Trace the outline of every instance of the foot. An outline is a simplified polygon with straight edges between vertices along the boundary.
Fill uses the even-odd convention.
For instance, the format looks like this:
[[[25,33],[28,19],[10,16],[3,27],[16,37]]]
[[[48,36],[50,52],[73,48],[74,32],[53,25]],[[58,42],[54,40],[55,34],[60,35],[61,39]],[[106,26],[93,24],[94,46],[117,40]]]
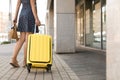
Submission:
[[[17,61],[17,60],[12,59],[12,63],[11,61],[10,65],[15,68],[18,67],[19,67],[19,65]]]
[[[26,67],[26,59],[24,59],[23,63],[23,67]]]
[[[19,65],[14,63],[10,63],[11,66],[15,68],[19,67]]]

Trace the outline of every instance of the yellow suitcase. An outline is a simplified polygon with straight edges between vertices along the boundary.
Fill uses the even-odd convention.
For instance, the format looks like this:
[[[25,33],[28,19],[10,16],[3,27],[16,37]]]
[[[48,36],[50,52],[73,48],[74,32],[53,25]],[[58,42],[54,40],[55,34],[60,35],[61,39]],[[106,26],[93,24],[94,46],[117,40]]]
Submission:
[[[27,69],[29,73],[32,66],[33,67],[37,67],[44,68],[48,71],[51,71],[52,61],[52,40],[51,36],[47,35],[37,34],[32,34],[28,36],[28,40],[27,55]]]

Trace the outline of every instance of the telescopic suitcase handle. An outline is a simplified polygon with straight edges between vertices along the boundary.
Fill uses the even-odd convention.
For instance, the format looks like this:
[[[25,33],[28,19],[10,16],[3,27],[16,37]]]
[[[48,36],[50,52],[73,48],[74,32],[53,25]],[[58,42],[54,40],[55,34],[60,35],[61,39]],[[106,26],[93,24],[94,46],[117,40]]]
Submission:
[[[34,33],[39,33],[39,29],[37,29],[38,27],[38,25],[37,27],[35,23]],[[45,24],[41,24],[40,26],[44,26],[44,34],[46,34],[46,29]],[[37,32],[37,30],[38,30],[38,31]]]

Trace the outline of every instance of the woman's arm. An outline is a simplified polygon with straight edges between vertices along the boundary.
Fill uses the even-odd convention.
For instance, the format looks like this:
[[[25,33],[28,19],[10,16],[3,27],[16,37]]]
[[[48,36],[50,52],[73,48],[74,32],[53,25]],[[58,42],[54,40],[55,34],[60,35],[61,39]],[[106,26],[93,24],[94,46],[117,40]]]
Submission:
[[[17,2],[15,15],[13,22],[14,24],[17,23],[17,19],[19,10],[21,4],[21,0],[18,0]]]
[[[36,25],[38,26],[42,25],[41,24],[38,17],[37,13],[36,4],[35,5],[36,1],[37,0],[30,0],[30,2],[32,10],[35,20]]]

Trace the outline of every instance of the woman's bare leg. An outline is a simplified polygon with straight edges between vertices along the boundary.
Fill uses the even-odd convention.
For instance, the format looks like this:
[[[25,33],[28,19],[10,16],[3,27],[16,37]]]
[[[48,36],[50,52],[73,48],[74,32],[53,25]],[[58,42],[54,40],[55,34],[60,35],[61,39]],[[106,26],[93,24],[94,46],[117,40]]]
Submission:
[[[24,59],[23,66],[27,65],[26,64],[27,52],[28,39],[28,36],[33,33],[27,32],[26,33],[24,45]]]
[[[10,63],[12,63],[15,64],[13,63],[17,64],[17,56],[25,40],[26,33],[25,32],[21,32],[20,34],[20,38],[17,42],[15,46],[12,58],[12,62]]]

